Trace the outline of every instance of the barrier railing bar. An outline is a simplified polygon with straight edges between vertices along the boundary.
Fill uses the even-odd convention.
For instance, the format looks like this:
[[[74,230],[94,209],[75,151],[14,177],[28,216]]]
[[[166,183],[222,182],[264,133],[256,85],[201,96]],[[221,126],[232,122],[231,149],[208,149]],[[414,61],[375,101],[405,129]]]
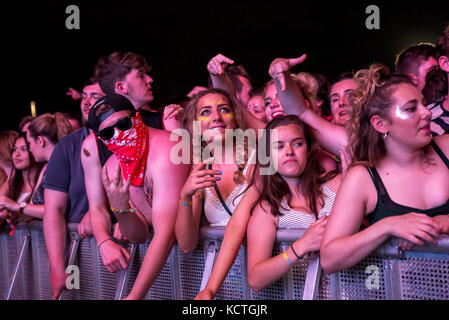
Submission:
[[[204,269],[203,275],[200,288],[200,291],[204,289],[210,277],[215,260],[217,250],[217,246],[218,246],[216,241],[208,241],[206,245],[207,250]]]
[[[17,261],[14,267],[13,272],[11,279],[11,281],[7,292],[6,299],[6,300],[10,300],[12,292],[16,283],[17,278],[19,270],[20,270],[25,257],[25,252],[28,246],[31,237],[29,233],[25,233],[23,237],[21,249],[20,248],[20,253]]]
[[[402,260],[410,256],[424,257],[426,259],[438,259],[449,260],[449,237],[438,241],[437,245],[415,246],[412,250],[402,251],[397,245],[398,239],[393,238],[386,242],[372,253],[381,257],[384,279],[385,298],[390,300],[403,299],[402,277]],[[13,291],[17,288],[27,255],[27,248],[34,243],[34,236],[31,238],[30,230],[36,230],[43,233],[42,222],[35,221],[31,222],[18,224],[17,229],[23,232],[22,242],[17,244],[19,255],[14,266],[6,297],[7,300],[11,299]],[[219,248],[219,242],[223,237],[225,228],[218,228],[202,227],[200,237],[204,242],[204,254],[205,260],[204,271],[202,275],[201,290],[204,288],[210,276]],[[309,260],[302,298],[306,300],[311,299],[316,299],[320,285],[321,268],[318,255]],[[276,237],[276,243],[281,245],[284,250],[304,234],[305,230],[278,230]],[[71,239],[68,257],[68,265],[74,264],[81,244],[80,236],[76,232],[78,224],[69,224],[68,228],[74,235]],[[178,256],[172,252],[169,258],[172,274],[173,298],[180,299],[180,277],[176,278],[177,274]],[[239,257],[242,276],[243,296],[251,300],[251,290],[247,284],[246,255],[247,248],[244,244],[241,248],[242,252]],[[117,277],[118,281],[116,287],[115,298],[121,299],[129,279],[131,270],[130,267]],[[330,299],[339,299],[343,297],[340,290],[340,273],[330,275]],[[294,275],[291,270],[283,279],[284,287],[284,297],[291,300],[294,296]],[[97,268],[93,267],[94,281],[91,285],[96,299],[101,299],[101,283]],[[97,248],[95,238],[84,239],[89,242],[92,254],[93,265],[96,266],[103,262],[97,254]],[[138,247],[134,247],[134,253],[130,260],[135,261],[134,254]]]
[[[303,300],[316,300],[317,298],[319,288],[321,273],[321,268],[319,254],[314,252],[309,263],[304,287]]]
[[[131,270],[131,265],[134,261],[134,257],[136,252],[136,249],[137,245],[133,244],[131,246],[131,250],[129,262],[128,267],[125,269],[120,271],[119,276],[119,278],[115,295],[114,300],[120,300],[123,298],[125,289],[129,281]]]

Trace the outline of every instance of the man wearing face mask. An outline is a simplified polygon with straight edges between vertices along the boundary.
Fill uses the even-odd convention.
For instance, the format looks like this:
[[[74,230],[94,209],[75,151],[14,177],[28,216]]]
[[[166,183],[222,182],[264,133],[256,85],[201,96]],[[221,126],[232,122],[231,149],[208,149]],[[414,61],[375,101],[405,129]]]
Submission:
[[[102,169],[93,163],[88,155],[84,153],[82,157],[86,177],[101,171],[101,180],[96,179],[86,186],[89,199],[91,214],[96,216],[98,226],[93,219],[92,228],[105,264],[111,272],[127,266],[127,262],[122,258],[117,262],[107,265],[104,256],[108,257],[109,246],[115,245],[110,236],[103,231],[101,227],[105,214],[106,205],[104,201],[106,194],[109,201],[109,205],[119,223],[121,232],[126,239],[134,243],[145,243],[149,236],[149,226],[153,227],[154,233],[135,283],[127,299],[143,299],[163,267],[175,241],[174,230],[180,190],[188,174],[188,167],[184,165],[174,165],[170,159],[170,150],[177,143],[170,141],[170,134],[166,131],[154,129],[145,125],[139,112],[135,113],[133,104],[121,94],[110,94],[97,101],[89,113],[89,123],[96,135],[113,154]]]

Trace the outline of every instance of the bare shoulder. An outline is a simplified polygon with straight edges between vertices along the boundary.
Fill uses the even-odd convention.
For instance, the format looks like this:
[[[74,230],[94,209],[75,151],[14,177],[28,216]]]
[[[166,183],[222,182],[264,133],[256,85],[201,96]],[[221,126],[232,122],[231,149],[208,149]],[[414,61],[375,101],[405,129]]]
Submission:
[[[149,180],[153,180],[156,176],[168,178],[170,177],[183,180],[188,176],[190,165],[179,163],[178,159],[172,159],[172,153],[171,155],[172,148],[180,141],[170,141],[171,133],[167,131],[149,128],[149,150],[147,158],[147,164],[149,164],[148,177],[153,177]]]
[[[339,188],[337,196],[345,198],[345,201],[353,202],[354,201],[361,202],[365,203],[367,209],[374,209],[375,204],[377,200],[377,192],[367,167],[362,165],[356,165],[349,170],[346,175],[342,180],[341,184]]]
[[[342,181],[342,176],[341,174],[337,174],[336,176],[329,180],[330,181],[325,182],[325,185],[330,188],[330,189],[336,193],[337,193],[339,188]]]
[[[177,141],[170,141],[171,133],[164,130],[155,129],[148,126],[149,134],[149,152],[154,162],[158,160],[156,159],[166,160],[170,155],[171,148],[176,145]]]
[[[345,183],[353,185],[360,189],[364,189],[364,186],[371,183],[368,182],[372,181],[370,174],[367,167],[363,165],[355,165],[349,170],[348,171],[346,175],[342,180],[342,184],[346,184]]]
[[[252,213],[251,219],[254,221],[264,221],[267,223],[273,223],[276,227],[277,225],[277,217],[270,213],[271,209],[271,208],[268,202],[264,200],[256,205]]]
[[[98,160],[99,162],[99,157],[97,143],[95,134],[93,132],[87,136],[82,143],[81,158],[83,162],[90,162]]]
[[[92,131],[84,140],[82,144],[82,147],[88,149],[96,148],[97,145],[96,138],[95,134]]]

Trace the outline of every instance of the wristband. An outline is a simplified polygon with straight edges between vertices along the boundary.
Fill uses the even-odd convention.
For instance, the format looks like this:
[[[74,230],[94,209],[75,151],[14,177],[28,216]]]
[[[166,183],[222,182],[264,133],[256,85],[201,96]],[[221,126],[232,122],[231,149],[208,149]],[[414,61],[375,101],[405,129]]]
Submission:
[[[102,240],[98,246],[98,249],[100,249],[101,245],[105,242],[109,240],[113,241],[112,240],[112,238],[106,238],[108,239],[104,239],[103,242]]]
[[[287,253],[284,251],[282,254],[282,255],[284,259],[288,264],[289,266],[293,266],[293,264],[289,259]]]
[[[296,252],[293,247],[293,244],[290,246],[293,252],[298,259],[302,259],[301,258]]]
[[[186,201],[179,200],[179,202],[182,206],[186,206],[187,207],[192,205],[192,201],[184,202]]]
[[[125,209],[118,209],[111,206],[111,210],[114,214],[118,214],[123,213],[121,214],[128,213],[135,213],[136,211],[136,210],[131,208]]]

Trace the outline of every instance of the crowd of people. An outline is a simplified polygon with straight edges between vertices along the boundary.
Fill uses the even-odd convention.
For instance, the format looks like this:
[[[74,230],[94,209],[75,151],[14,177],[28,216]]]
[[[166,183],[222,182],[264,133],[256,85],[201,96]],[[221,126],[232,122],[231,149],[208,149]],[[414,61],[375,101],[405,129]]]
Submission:
[[[209,280],[196,299],[213,299],[230,269],[246,236],[247,242],[248,283],[256,292],[279,280],[296,262],[317,251],[324,272],[334,273],[357,264],[391,236],[399,238],[399,247],[407,251],[416,245],[435,244],[440,239],[449,235],[449,26],[435,44],[421,43],[406,48],[397,55],[395,70],[376,62],[354,74],[344,73],[330,85],[324,75],[305,72],[291,73],[292,68],[300,68],[307,56],[274,59],[268,69],[269,79],[263,88],[253,88],[247,71],[228,57],[218,53],[206,66],[210,75],[208,88],[197,86],[177,104],[168,105],[161,112],[150,106],[153,101],[152,80],[145,58],[134,52],[114,52],[99,59],[92,76],[80,91],[71,88],[67,94],[80,101],[80,118],[62,112],[22,118],[18,131],[0,131],[0,227],[13,234],[16,223],[42,219],[50,266],[53,298],[59,297],[66,284],[64,253],[67,234],[66,223],[77,223],[80,237],[95,237],[103,263],[110,273],[128,268],[130,253],[115,240],[126,240],[135,244],[150,242],[137,277],[127,299],[143,299],[163,267],[175,242],[186,254],[197,248],[202,224],[225,228],[224,238]],[[304,235],[275,257],[272,252],[278,229],[306,229]],[[174,155],[184,152],[188,161],[174,161]]]

